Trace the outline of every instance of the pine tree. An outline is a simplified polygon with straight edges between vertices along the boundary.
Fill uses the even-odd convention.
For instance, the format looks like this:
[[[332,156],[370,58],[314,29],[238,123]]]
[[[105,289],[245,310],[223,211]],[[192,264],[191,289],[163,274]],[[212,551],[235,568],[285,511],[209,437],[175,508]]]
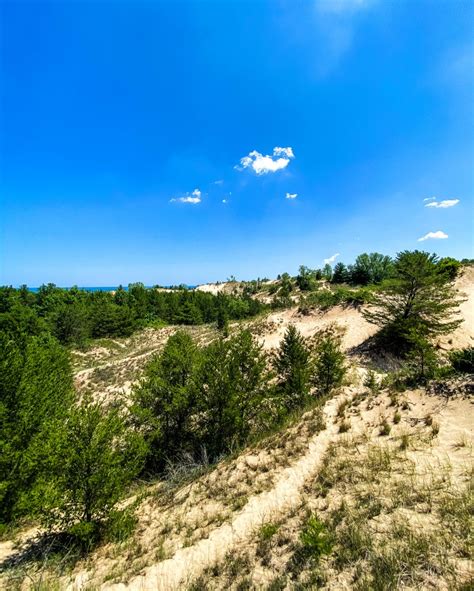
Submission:
[[[339,262],[335,265],[332,279],[332,283],[338,284],[345,283],[348,281],[348,272],[346,267],[343,262]]]
[[[253,337],[250,331],[242,330],[229,342],[229,379],[233,386],[237,408],[236,427],[236,439],[238,443],[244,442],[252,430],[257,431],[260,427],[259,421],[262,416],[262,406],[268,396],[271,375],[267,368],[267,359],[262,346]]]
[[[394,266],[394,278],[385,283],[382,290],[374,294],[374,304],[363,314],[368,321],[382,328],[379,336],[386,346],[400,353],[411,350],[414,334],[431,342],[435,337],[452,331],[460,324],[461,320],[456,319],[455,315],[460,302],[450,274],[441,269],[436,255],[418,251],[405,251],[398,254]]]
[[[34,510],[30,496],[30,492],[41,470],[41,466],[38,460],[38,452],[47,445],[51,434],[51,425],[56,422],[61,422],[68,412],[73,399],[73,388],[72,377],[68,354],[51,336],[31,337],[23,354],[13,341],[4,342],[5,347],[1,349],[1,366],[5,365],[5,372],[0,380],[0,521],[7,523],[16,515],[27,514]]]
[[[303,338],[294,325],[290,325],[287,330],[283,338],[278,351],[274,358],[274,366],[278,375],[278,383],[277,390],[286,411],[289,411],[303,405],[309,394],[310,386],[310,354]]]
[[[166,461],[187,450],[192,446],[192,432],[190,422],[195,406],[195,390],[194,379],[199,360],[200,352],[188,333],[180,331],[170,337],[161,355],[152,360],[145,371],[145,377],[135,390],[133,412],[144,429],[149,447],[149,454],[147,460],[147,468],[152,471],[163,471]]]
[[[330,394],[332,390],[342,385],[343,379],[346,372],[345,362],[345,358],[341,348],[341,338],[334,327],[330,327],[320,332],[316,337],[313,381],[319,394],[324,395]]]
[[[106,409],[99,403],[86,400],[79,406],[72,407],[65,420],[55,428],[55,437],[49,438],[47,446],[42,450],[44,469],[34,491],[39,500],[45,524],[68,530],[88,545],[95,540],[123,494],[126,487],[141,469],[146,449],[143,437],[126,423],[123,410],[115,404],[113,408]]]

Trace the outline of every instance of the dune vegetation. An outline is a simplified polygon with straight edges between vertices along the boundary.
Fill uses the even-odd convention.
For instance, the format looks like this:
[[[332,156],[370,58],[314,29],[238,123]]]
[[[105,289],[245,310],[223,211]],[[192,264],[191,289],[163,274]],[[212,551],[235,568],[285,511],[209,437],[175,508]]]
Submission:
[[[26,288],[0,287],[0,586],[11,589],[425,589],[472,589],[472,482],[473,306],[474,278],[470,264],[418,251],[403,251],[395,259],[376,253],[359,255],[354,264],[312,270],[302,265],[297,276],[282,274],[277,278],[164,289],[136,284],[110,292],[90,292],[47,285],[32,293]]]

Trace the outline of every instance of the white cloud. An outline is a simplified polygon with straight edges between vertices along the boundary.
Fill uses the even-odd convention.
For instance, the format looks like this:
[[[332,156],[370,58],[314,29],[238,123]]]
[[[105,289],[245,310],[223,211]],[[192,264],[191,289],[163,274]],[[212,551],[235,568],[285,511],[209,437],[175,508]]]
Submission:
[[[424,236],[419,238],[417,242],[421,242],[430,239],[447,239],[448,235],[442,231],[438,230],[440,231],[433,232],[429,232],[425,235]]]
[[[241,171],[246,168],[250,168],[258,175],[266,174],[270,172],[275,172],[283,169],[287,167],[290,161],[294,156],[293,150],[290,146],[285,148],[279,147],[274,147],[272,155],[263,155],[255,150],[249,153],[249,155],[241,158],[240,165],[235,166],[234,168]]]
[[[296,198],[297,198],[298,194],[296,193],[288,193],[287,191],[286,195],[286,199],[288,199],[292,200]]]
[[[201,197],[202,193],[199,189],[195,189],[190,195],[188,194],[182,197],[176,198],[171,199],[170,202],[178,202],[190,204],[197,204],[201,202]]]
[[[430,202],[425,205],[425,207],[446,208],[452,207],[458,204],[461,201],[458,199],[449,199],[447,200],[437,201],[435,200]]]
[[[284,147],[275,147],[273,151],[274,156],[279,156],[283,155],[289,158],[294,158],[294,154],[292,148],[290,147],[282,148]]]
[[[225,204],[227,203],[227,199],[222,199],[222,203]]]
[[[336,253],[330,257],[323,260],[323,262],[325,265],[327,264],[331,265],[335,262],[336,258],[340,256],[340,253]]]
[[[218,185],[222,185],[224,182],[225,181],[221,179],[219,180],[214,181],[214,183],[212,184]]]
[[[430,201],[435,201],[436,199],[436,197],[429,197],[422,200],[425,202]]]

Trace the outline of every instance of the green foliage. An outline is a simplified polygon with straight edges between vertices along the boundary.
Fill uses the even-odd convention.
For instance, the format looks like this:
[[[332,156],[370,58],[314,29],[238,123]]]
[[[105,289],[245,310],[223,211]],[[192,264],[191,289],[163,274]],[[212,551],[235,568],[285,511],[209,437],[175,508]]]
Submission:
[[[426,382],[427,379],[434,377],[438,364],[437,356],[435,349],[429,340],[417,334],[413,329],[407,337],[409,345],[409,351],[407,355],[407,362],[406,369],[409,379],[410,385],[413,385]]]
[[[259,533],[259,536],[261,540],[266,541],[270,540],[278,531],[279,529],[279,525],[271,522],[265,524],[261,526]]]
[[[310,363],[310,353],[303,338],[294,325],[290,325],[287,330],[281,342],[280,347],[274,358],[274,366],[279,377],[277,388],[277,393],[286,412],[288,412],[302,406],[308,398],[310,387],[311,370]]]
[[[341,337],[337,333],[335,327],[329,327],[318,334],[316,338],[316,345],[314,351],[314,366],[313,381],[319,394],[326,395],[330,393],[336,388],[342,385],[343,379],[346,371],[344,354],[341,349]]]
[[[29,292],[25,286],[17,290],[7,287],[0,287],[0,332],[7,334],[16,341],[45,333],[53,334],[64,346],[85,347],[91,338],[115,337],[128,336],[141,327],[153,325],[157,322],[188,325],[216,322],[223,331],[229,319],[241,319],[253,316],[265,309],[265,305],[250,297],[250,291],[246,289],[245,296],[216,295],[195,290],[179,289],[172,291],[163,291],[153,288],[147,288],[141,283],[129,284],[127,291],[121,285],[116,292],[88,292],[77,288],[61,289],[52,284],[41,286],[37,293]]]
[[[349,282],[350,276],[347,268],[345,264],[339,261],[335,266],[333,272],[332,279],[332,283],[336,284],[340,284]]]
[[[310,291],[316,288],[316,281],[321,278],[321,272],[319,272],[319,277],[317,272],[308,268],[302,264],[299,269],[299,273],[296,278],[296,282],[301,291]]]
[[[123,416],[123,409],[118,406],[106,409],[98,403],[86,401],[79,406],[71,408],[66,420],[55,427],[55,438],[50,438],[49,443],[42,451],[44,469],[34,491],[46,525],[66,529],[85,544],[94,543],[110,517],[114,520],[114,527],[118,527],[117,514],[112,511],[123,494],[126,487],[141,469],[146,448],[142,436],[128,426]]]
[[[390,257],[377,253],[363,253],[357,257],[355,263],[349,270],[350,276],[349,280],[351,284],[360,285],[377,284],[390,277],[393,272],[393,263]]]
[[[198,399],[201,403],[200,432],[200,440],[207,450],[212,459],[229,450],[235,445],[242,445],[253,434],[263,429],[267,424],[267,409],[271,393],[269,387],[270,376],[267,369],[267,361],[261,346],[256,343],[249,331],[242,331],[227,341],[217,341],[208,346],[203,353],[204,358],[198,378]]]
[[[314,291],[306,296],[303,303],[307,306],[314,306],[323,310],[327,309],[336,305],[348,305],[359,306],[365,303],[372,301],[373,295],[372,297],[373,290],[370,288],[362,288],[356,289],[339,286],[328,290],[330,289],[322,289],[318,291]]]
[[[64,420],[72,401],[73,387],[68,355],[52,336],[31,337],[24,350],[5,335],[0,336],[0,366],[3,370],[0,379],[0,522],[8,523],[13,517],[33,512],[33,506],[30,492],[41,471],[41,464],[39,457],[51,438],[54,424]]]
[[[438,265],[438,272],[447,276],[452,282],[459,275],[462,267],[461,263],[457,260],[451,257],[444,257],[439,260]]]
[[[333,271],[331,265],[327,263],[322,270],[322,276],[325,280],[330,281],[331,281],[333,275]]]
[[[366,319],[382,328],[379,336],[386,347],[390,347],[398,353],[410,351],[415,343],[413,336],[430,341],[438,335],[447,333],[453,330],[459,325],[460,321],[452,318],[460,302],[452,285],[452,281],[447,273],[439,272],[437,256],[425,252],[415,251],[405,251],[398,254],[394,264],[394,278],[386,282],[380,292],[374,294],[374,300],[371,309],[363,312]]]
[[[193,435],[191,429],[192,414],[195,410],[196,399],[195,382],[196,369],[200,360],[200,353],[189,334],[179,331],[170,337],[161,355],[154,357],[147,367],[144,378],[134,392],[134,400],[133,411],[144,431],[149,448],[146,466],[149,471],[162,471],[167,460],[182,451],[189,451],[193,449]]]
[[[300,535],[300,540],[304,554],[318,561],[322,556],[330,554],[333,546],[333,541],[324,523],[319,520],[316,515],[311,515],[307,521]]]
[[[456,350],[451,352],[449,357],[452,366],[456,371],[466,373],[474,373],[474,347],[470,347],[460,350]]]
[[[152,360],[146,371],[144,380],[135,390],[132,411],[149,444],[149,450],[146,467],[149,472],[162,472],[167,464],[186,454],[197,456],[204,449],[207,456],[213,460],[237,446],[244,444],[250,436],[266,427],[269,419],[270,381],[266,356],[249,331],[243,331],[226,340],[219,339],[202,349],[197,348],[187,333],[177,333],[170,338],[161,356]]]
[[[366,377],[364,381],[364,386],[368,388],[373,394],[376,394],[380,389],[380,385],[378,380],[377,379],[376,374],[373,370],[369,370]]]

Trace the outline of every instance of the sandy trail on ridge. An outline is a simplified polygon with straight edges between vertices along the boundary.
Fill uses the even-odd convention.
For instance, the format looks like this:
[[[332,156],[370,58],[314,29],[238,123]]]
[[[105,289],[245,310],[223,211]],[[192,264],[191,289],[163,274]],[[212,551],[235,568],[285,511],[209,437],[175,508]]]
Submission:
[[[329,445],[337,433],[337,426],[334,422],[340,397],[336,397],[326,404],[323,411],[326,428],[317,434],[310,440],[306,454],[292,465],[282,471],[278,480],[271,490],[251,497],[241,512],[237,514],[231,523],[226,523],[212,531],[208,538],[201,540],[193,546],[180,549],[171,558],[144,569],[144,574],[134,577],[128,583],[106,584],[100,588],[117,591],[168,591],[182,588],[207,567],[223,559],[228,551],[241,541],[247,538],[270,517],[276,519],[298,504],[304,484],[319,468]],[[71,591],[80,589],[83,581],[77,581],[67,588]]]

